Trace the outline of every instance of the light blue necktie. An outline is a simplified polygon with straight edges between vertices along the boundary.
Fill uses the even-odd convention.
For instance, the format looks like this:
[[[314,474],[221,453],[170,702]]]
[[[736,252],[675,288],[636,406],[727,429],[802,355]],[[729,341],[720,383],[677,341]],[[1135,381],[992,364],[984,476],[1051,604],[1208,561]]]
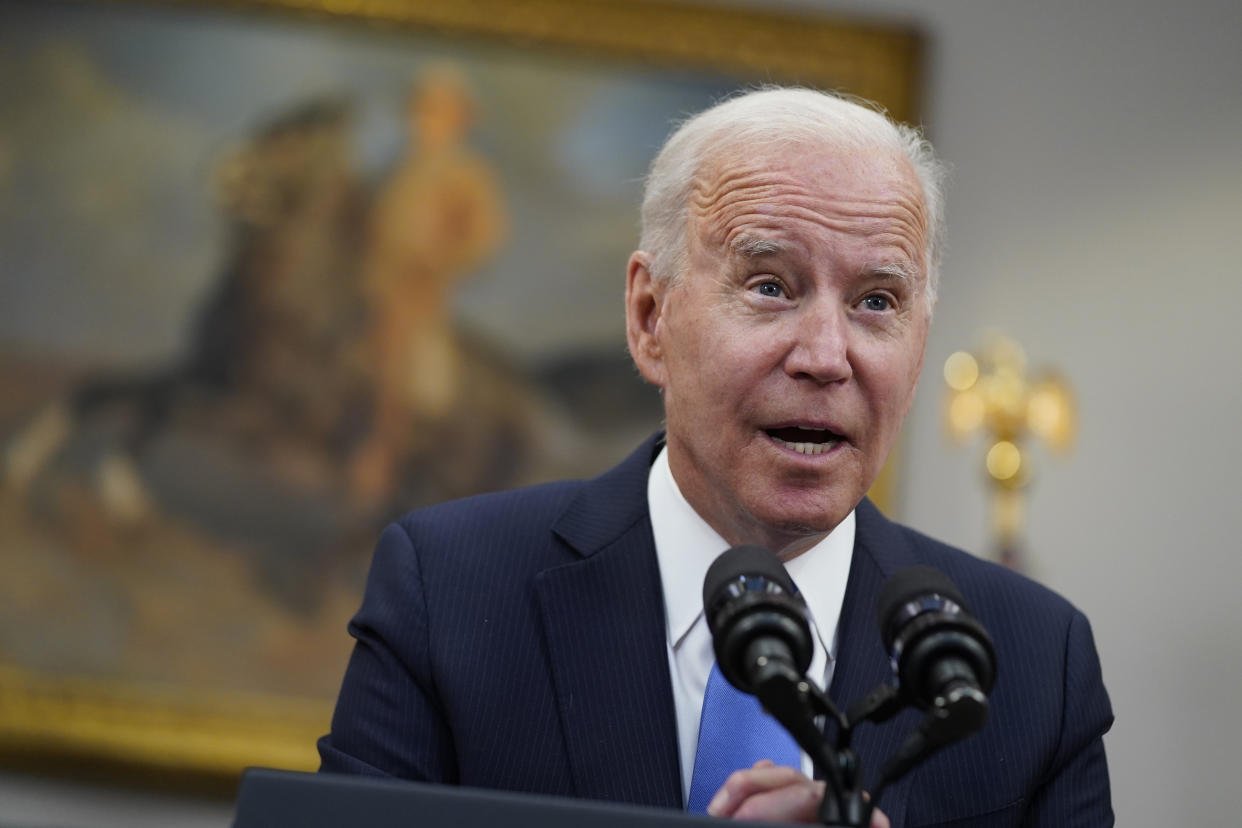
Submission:
[[[778,764],[801,768],[800,749],[786,730],[773,718],[763,711],[758,699],[734,688],[720,672],[717,665],[713,663],[704,696],[693,774],[686,809],[693,813],[705,813],[709,803],[731,773],[740,769],[748,768],[761,759],[769,759]]]

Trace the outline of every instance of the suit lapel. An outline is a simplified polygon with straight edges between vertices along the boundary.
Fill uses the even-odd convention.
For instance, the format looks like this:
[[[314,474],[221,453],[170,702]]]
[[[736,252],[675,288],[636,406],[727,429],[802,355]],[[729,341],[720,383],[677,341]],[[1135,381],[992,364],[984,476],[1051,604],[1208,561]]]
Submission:
[[[534,582],[571,770],[578,796],[678,808],[682,799],[674,709],[666,649],[665,616],[661,584],[646,502],[646,478],[657,443],[654,437],[615,469],[586,484],[552,530],[578,553],[581,559],[540,572]]]
[[[579,560],[540,572],[534,582],[576,795],[674,808],[683,807],[674,707],[668,667],[663,595],[646,502],[646,478],[659,441],[653,437],[618,467],[586,484],[552,530],[580,555]],[[891,669],[874,620],[875,603],[883,582],[897,569],[918,562],[906,538],[866,499],[858,506],[856,543],[838,630],[838,654],[829,695],[843,710],[881,683],[892,682]],[[862,724],[852,742],[862,761],[867,787],[873,787],[884,764],[919,720],[917,714],[910,711],[883,725]],[[895,826],[904,824],[911,775],[887,788],[880,804]]]
[[[856,508],[857,526],[854,552],[838,629],[838,651],[830,692],[832,699],[843,711],[879,684],[892,682],[892,672],[875,619],[876,600],[884,581],[897,569],[917,562],[908,543],[867,499]],[[919,721],[917,713],[906,711],[896,718],[878,726],[868,723],[861,724],[854,733],[853,746],[861,760],[867,789],[873,789],[884,764]],[[904,824],[911,775],[908,775],[885,790],[879,805],[896,827]]]

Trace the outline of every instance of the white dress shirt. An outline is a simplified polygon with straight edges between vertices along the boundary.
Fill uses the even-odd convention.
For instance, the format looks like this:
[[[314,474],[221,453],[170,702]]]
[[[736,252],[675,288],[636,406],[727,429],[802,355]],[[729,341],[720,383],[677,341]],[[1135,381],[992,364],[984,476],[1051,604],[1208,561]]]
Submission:
[[[702,585],[709,566],[730,545],[701,518],[683,496],[669,468],[666,448],[662,448],[649,472],[648,502],[663,590],[666,618],[667,648],[676,715],[684,802],[688,796],[693,771],[703,697],[714,658],[711,636],[702,606]],[[786,568],[808,605],[815,649],[807,677],[821,680],[823,689],[830,684],[836,651],[836,633],[854,546],[855,518],[853,510],[824,540],[787,563]],[[811,759],[803,753],[802,771],[811,776]]]

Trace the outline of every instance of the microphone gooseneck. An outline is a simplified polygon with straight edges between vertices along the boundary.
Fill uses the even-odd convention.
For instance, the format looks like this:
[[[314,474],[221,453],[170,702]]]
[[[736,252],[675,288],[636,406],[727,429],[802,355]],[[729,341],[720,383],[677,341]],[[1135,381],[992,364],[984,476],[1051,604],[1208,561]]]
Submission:
[[[858,786],[856,757],[831,750],[816,719],[827,715],[844,727],[844,720],[829,698],[805,677],[814,651],[807,608],[783,565],[769,550],[755,546],[739,546],[726,551],[714,561],[706,574],[703,591],[705,612],[720,673],[740,691],[757,696],[766,711],[780,722],[823,774],[828,789],[821,806],[821,820],[828,825],[863,826],[870,821],[870,807]]]
[[[925,566],[899,570],[883,586],[876,607],[882,642],[891,659],[896,684],[881,684],[842,715],[827,695],[806,678],[813,651],[808,609],[782,564],[770,551],[753,545],[728,549],[709,568],[703,587],[704,608],[720,673],[739,690],[757,696],[765,709],[783,725],[810,756],[828,784],[819,812],[820,822],[830,826],[865,826],[884,789],[940,748],[980,730],[988,717],[988,697],[996,676],[995,648],[986,630],[970,614],[964,598],[945,574]],[[860,757],[850,746],[852,731],[860,721],[886,722],[908,705],[924,710],[924,719],[886,762],[870,801],[863,795]],[[829,744],[824,722],[836,722],[836,748]]]
[[[988,695],[995,681],[996,669],[994,645],[984,627],[970,615],[965,601],[948,577],[931,567],[919,566],[899,570],[885,583],[877,602],[877,616],[884,645],[888,652],[898,682],[898,697],[926,711],[926,717],[885,766],[876,796],[887,782],[896,779],[940,748],[977,732],[985,724],[989,709]]]
[[[805,605],[780,561],[768,550],[755,546],[738,546],[728,550],[717,558],[708,570],[703,587],[704,608],[719,668],[728,681],[743,692],[754,694],[773,670],[802,677],[809,666],[813,651],[812,638]]]
[[[890,656],[900,688],[910,701],[923,708],[945,704],[965,693],[983,704],[986,716],[986,696],[995,681],[995,652],[990,636],[970,614],[966,602],[950,579],[939,571],[925,566],[901,569],[885,583],[877,602],[877,616],[884,645]]]

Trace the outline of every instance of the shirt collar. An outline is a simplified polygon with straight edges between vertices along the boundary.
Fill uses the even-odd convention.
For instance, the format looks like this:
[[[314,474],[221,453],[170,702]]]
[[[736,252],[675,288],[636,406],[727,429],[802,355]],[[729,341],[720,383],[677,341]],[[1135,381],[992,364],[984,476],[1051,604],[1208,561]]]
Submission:
[[[665,446],[654,460],[648,479],[648,502],[664,597],[668,643],[675,649],[703,613],[702,584],[710,564],[730,546],[686,501],[672,475]],[[842,605],[854,543],[855,515],[853,510],[826,538],[785,565],[806,602],[821,651],[830,659],[835,655],[835,632]]]

